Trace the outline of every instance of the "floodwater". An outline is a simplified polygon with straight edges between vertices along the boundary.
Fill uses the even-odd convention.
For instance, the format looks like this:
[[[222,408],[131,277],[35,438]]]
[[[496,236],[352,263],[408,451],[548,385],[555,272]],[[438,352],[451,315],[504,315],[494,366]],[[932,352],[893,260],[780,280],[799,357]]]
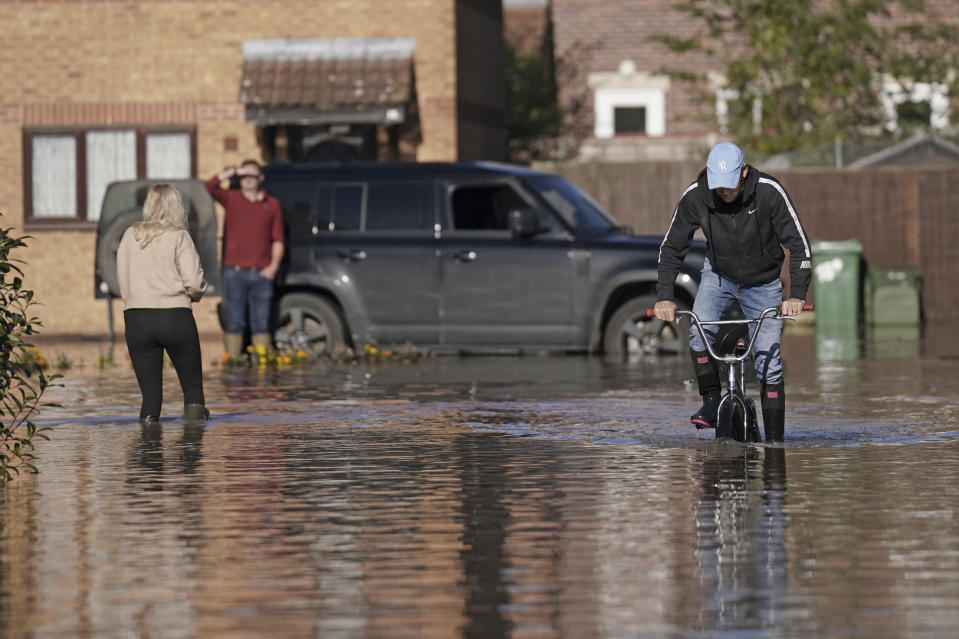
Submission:
[[[53,429],[39,447],[41,473],[0,487],[0,637],[329,637],[333,638],[954,637],[959,622],[959,359],[899,333],[861,344],[799,331],[787,333],[788,417],[785,447],[720,445],[685,421],[698,404],[688,362],[669,357],[642,364],[613,364],[589,357],[441,357],[415,362],[341,366],[327,362],[285,371],[206,370],[207,395],[214,417],[206,427],[186,427],[175,413],[181,398],[170,372],[164,421],[156,428],[142,428],[135,418],[140,397],[121,345],[115,367],[76,366],[47,398],[64,406],[45,410],[38,422]],[[209,361],[220,352],[213,340],[203,345]]]

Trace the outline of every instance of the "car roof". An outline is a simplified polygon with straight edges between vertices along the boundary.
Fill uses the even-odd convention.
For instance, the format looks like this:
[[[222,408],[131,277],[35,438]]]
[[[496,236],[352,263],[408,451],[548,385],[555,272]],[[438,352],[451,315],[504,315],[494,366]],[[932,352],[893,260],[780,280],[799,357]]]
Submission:
[[[510,164],[485,161],[481,162],[365,163],[322,164],[295,164],[273,163],[263,168],[266,179],[301,179],[305,177],[332,179],[366,179],[375,178],[384,179],[397,178],[401,179],[422,178],[465,178],[495,175],[528,176],[542,176],[551,174],[536,169]]]

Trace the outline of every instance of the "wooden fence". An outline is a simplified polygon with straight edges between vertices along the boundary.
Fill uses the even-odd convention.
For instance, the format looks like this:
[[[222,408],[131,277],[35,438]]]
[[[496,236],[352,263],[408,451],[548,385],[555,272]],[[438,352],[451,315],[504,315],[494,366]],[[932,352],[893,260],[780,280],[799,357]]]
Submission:
[[[774,171],[789,192],[811,241],[858,239],[863,243],[863,258],[867,267],[919,267],[922,277],[923,315],[929,321],[955,320],[959,311],[959,167],[891,167],[851,170],[834,169]],[[564,175],[587,192],[622,223],[631,226],[637,234],[664,234],[678,198],[702,167],[702,163],[674,162],[670,163],[603,163],[552,165],[542,168]]]

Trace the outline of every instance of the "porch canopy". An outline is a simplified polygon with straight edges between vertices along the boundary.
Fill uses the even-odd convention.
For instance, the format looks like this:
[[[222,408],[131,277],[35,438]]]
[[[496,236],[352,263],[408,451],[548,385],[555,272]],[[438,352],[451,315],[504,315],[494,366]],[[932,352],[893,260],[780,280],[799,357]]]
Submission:
[[[413,38],[319,38],[315,39],[259,39],[243,41],[243,70],[239,98],[246,106],[246,119],[261,126],[290,124],[303,125],[358,123],[394,125],[405,121],[413,94],[413,60],[414,42]]]

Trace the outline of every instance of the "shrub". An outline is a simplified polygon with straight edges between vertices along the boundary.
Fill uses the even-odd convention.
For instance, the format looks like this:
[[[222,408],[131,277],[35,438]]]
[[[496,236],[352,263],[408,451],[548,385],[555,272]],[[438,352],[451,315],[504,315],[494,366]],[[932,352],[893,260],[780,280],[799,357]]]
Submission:
[[[24,340],[35,333],[41,323],[34,317],[29,316],[29,309],[35,303],[33,291],[23,288],[23,273],[19,266],[23,261],[11,257],[11,252],[26,245],[24,241],[28,237],[14,237],[10,229],[0,229],[0,325],[0,484],[10,480],[23,469],[37,473],[34,440],[38,438],[47,439],[46,428],[39,428],[30,420],[41,405],[40,397],[53,380],[61,375],[45,375],[39,351]]]

